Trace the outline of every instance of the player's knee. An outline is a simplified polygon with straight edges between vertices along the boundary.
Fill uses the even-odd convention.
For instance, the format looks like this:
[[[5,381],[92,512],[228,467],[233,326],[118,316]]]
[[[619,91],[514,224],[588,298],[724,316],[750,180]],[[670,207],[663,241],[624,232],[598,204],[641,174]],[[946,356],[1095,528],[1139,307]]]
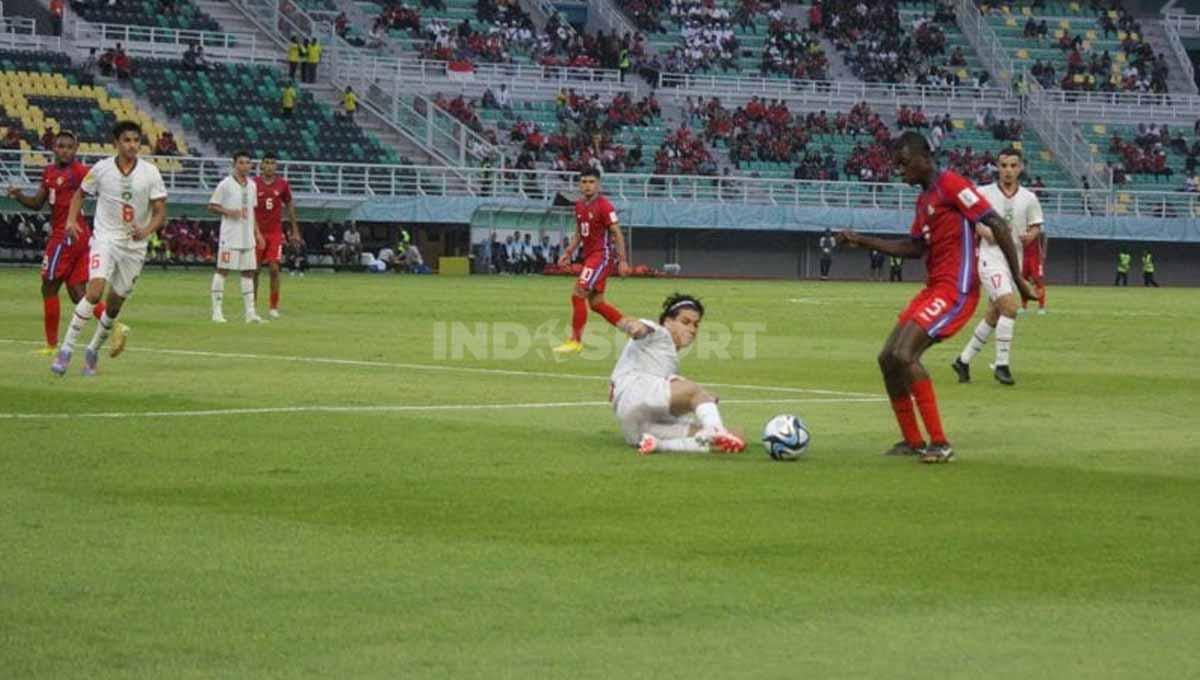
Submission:
[[[891,371],[895,367],[894,358],[894,353],[890,348],[886,348],[878,354],[877,361],[881,370],[885,374]]]

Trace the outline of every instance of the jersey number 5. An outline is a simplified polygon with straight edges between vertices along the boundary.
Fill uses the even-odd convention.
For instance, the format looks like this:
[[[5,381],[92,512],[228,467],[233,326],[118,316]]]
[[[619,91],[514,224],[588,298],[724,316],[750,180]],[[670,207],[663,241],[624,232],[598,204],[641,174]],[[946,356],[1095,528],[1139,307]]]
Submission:
[[[133,206],[128,204],[122,204],[122,218],[125,223],[132,223],[134,220],[135,212]]]
[[[932,320],[942,313],[947,308],[947,303],[942,298],[935,298],[922,312],[922,316],[929,320]]]

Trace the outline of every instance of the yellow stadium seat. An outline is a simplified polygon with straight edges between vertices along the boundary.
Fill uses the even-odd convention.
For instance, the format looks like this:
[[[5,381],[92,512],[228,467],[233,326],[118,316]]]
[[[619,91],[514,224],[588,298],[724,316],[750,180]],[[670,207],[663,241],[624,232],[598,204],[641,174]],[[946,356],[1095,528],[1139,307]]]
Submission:
[[[1107,13],[1109,17],[1110,18],[1115,20],[1118,18],[1118,14],[1116,10],[1112,9],[1110,9]]]
[[[1094,30],[1088,30],[1085,35],[1087,39],[1091,40],[1095,40],[1097,37],[1097,32]]]
[[[1032,11],[1030,7],[1028,6],[1023,6],[1021,9],[1023,15],[1029,17],[1027,16],[1032,16]]]
[[[1106,126],[1103,124],[1094,124],[1093,127],[1093,131],[1097,134],[1102,135],[1106,135]]]
[[[1123,192],[1118,193],[1118,203],[1128,203],[1132,202],[1132,197],[1129,193]]]
[[[1048,150],[1042,150],[1040,153],[1040,158],[1044,161],[1048,162],[1053,160],[1053,154]]]
[[[1019,140],[1016,140],[1011,143],[1012,147],[1020,150],[1023,149],[1023,142]]]
[[[1140,41],[1140,34],[1136,33],[1130,33],[1130,38],[1135,41]]]
[[[1066,33],[1067,32],[1063,29],[1057,29],[1055,32],[1055,38],[1057,39],[1061,39]]]
[[[1018,49],[1016,54],[1019,59],[1023,60],[1027,60],[1030,58],[1028,50],[1024,48]]]
[[[1113,205],[1113,210],[1114,214],[1122,215],[1128,213],[1128,210],[1125,204],[1118,203]]]
[[[1069,11],[1073,13],[1079,13],[1081,10],[1081,5],[1077,2],[1071,2],[1068,6]]]
[[[1015,18],[1009,17],[1005,22],[1006,27],[1017,27],[1017,22]]]
[[[1075,74],[1072,79],[1074,83],[1083,84],[1084,80],[1083,74]]]
[[[1092,153],[1095,154],[1099,153],[1099,148],[1097,144],[1093,143],[1089,145]]]
[[[1062,19],[1059,23],[1059,27],[1065,31],[1070,29],[1070,21],[1066,19]]]
[[[957,130],[961,130],[966,128],[965,120],[961,119],[953,119],[952,124],[953,128]]]
[[[962,80],[966,80],[968,77],[968,71],[964,68],[960,68],[955,74]]]

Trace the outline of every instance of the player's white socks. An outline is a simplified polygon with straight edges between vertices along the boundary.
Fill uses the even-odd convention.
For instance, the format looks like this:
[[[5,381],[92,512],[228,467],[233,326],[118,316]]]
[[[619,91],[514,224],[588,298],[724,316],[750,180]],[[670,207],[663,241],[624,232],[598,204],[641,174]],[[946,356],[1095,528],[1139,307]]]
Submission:
[[[241,291],[244,304],[244,312],[247,319],[256,316],[254,293],[254,286],[253,279],[244,276],[240,278]]]
[[[699,440],[695,437],[682,437],[684,438],[661,439],[657,440],[656,451],[663,452],[706,452],[710,450],[708,444]]]
[[[225,276],[219,273],[215,273],[211,285],[212,307],[212,312],[214,317],[223,316],[223,293],[225,281]]]
[[[98,326],[94,334],[92,339],[88,345],[88,349],[94,352],[98,352],[110,335],[114,324],[114,319],[110,318],[106,310],[101,316],[98,322]]]
[[[699,405],[694,411],[701,424],[702,428],[719,431],[725,430],[716,402],[710,402]]]
[[[1011,348],[1014,334],[1015,320],[1007,317],[1001,316],[998,321],[996,328],[996,360],[995,362],[997,366],[1005,366],[1009,365]]]
[[[974,330],[973,334],[967,345],[962,352],[960,356],[961,363],[968,363],[982,350],[993,331],[994,327],[988,324],[985,318],[979,322]]]
[[[70,352],[73,348],[83,328],[86,324],[93,316],[95,305],[88,301],[85,296],[77,304],[75,308],[67,331],[61,343],[60,348]]]

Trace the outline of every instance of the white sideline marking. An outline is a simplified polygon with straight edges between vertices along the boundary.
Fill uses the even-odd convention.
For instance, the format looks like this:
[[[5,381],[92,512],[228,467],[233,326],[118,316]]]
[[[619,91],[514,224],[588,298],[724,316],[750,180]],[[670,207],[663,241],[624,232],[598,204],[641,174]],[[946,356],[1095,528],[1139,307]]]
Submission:
[[[341,359],[336,358],[216,352],[158,348],[128,347],[126,352],[141,352],[174,355],[229,359],[270,360],[301,363],[437,371],[582,380],[609,381],[608,376],[473,367]],[[703,382],[705,386],[724,388],[800,394],[813,394],[846,397],[876,398],[876,394],[842,391],[776,386],[718,383]],[[42,342],[0,338],[0,343],[34,345],[41,346]]]
[[[175,411],[52,413],[0,413],[0,420],[22,420],[96,418],[100,419],[190,417],[280,414],[309,413],[374,413],[527,409],[546,409],[609,406],[608,401],[580,401],[576,402],[558,402],[490,404],[421,405],[307,406],[221,409]],[[863,403],[885,401],[880,397],[868,398],[763,399],[722,400],[722,404],[811,403]]]

